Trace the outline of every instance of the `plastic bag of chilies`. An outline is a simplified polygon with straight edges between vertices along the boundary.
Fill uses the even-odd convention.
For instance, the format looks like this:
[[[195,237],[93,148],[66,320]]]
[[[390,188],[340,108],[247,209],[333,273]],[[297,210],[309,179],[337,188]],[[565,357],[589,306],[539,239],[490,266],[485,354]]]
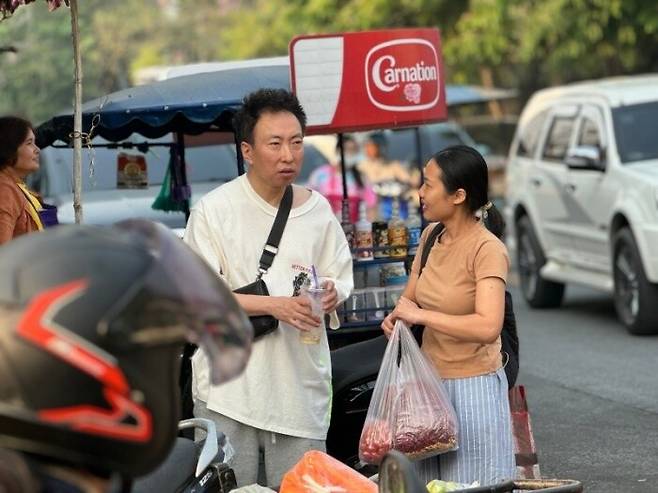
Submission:
[[[359,459],[364,463],[379,464],[387,452],[392,449],[398,450],[411,459],[420,459],[457,449],[457,422],[455,412],[439,376],[431,364],[422,353],[409,329],[403,322],[397,321],[385,352],[366,417],[359,444]]]

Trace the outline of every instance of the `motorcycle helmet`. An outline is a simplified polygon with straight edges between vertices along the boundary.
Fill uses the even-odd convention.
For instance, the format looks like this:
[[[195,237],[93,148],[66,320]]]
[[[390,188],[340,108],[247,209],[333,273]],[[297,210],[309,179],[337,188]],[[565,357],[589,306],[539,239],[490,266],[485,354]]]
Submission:
[[[116,472],[125,477],[138,477],[155,468],[166,457],[176,437],[180,403],[178,383],[181,351],[186,342],[193,342],[207,352],[213,384],[226,381],[243,371],[251,350],[252,330],[248,319],[229,290],[201,258],[163,225],[142,220],[121,222],[111,227],[63,226],[21,237],[0,247],[0,446],[108,476]]]

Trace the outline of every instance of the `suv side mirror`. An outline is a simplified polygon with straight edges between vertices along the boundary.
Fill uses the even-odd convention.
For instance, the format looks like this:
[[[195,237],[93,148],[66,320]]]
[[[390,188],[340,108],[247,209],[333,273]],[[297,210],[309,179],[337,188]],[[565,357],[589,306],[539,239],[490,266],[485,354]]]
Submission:
[[[565,160],[568,167],[573,169],[588,170],[595,170],[602,171],[603,152],[599,147],[593,146],[579,146],[570,150],[567,154]]]

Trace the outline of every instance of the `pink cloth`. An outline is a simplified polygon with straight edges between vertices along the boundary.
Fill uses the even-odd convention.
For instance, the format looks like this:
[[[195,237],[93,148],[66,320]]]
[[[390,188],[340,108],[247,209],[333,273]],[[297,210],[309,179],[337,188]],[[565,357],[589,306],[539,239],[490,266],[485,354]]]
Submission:
[[[341,212],[343,195],[342,180],[342,176],[339,168],[330,164],[326,164],[317,168],[309,177],[308,186],[325,196],[330,203],[333,211],[337,214]],[[352,173],[347,173],[347,185],[348,197],[350,204],[350,219],[353,223],[358,221],[358,205],[361,200],[365,202],[368,208],[374,207],[377,203],[377,197],[371,186],[365,183],[363,187],[359,187]]]

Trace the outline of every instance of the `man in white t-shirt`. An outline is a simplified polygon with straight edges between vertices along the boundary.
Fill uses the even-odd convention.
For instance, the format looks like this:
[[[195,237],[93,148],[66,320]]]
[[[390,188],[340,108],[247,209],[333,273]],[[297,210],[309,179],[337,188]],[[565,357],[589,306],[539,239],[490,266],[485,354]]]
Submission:
[[[313,265],[328,291],[323,301],[324,313],[330,313],[348,296],[353,286],[351,254],[344,234],[327,201],[319,193],[294,185],[292,207],[272,265],[264,276],[270,296],[235,295],[248,315],[271,315],[280,321],[278,329],[256,341],[247,368],[241,377],[221,386],[209,385],[208,364],[202,351],[197,351],[192,360],[195,416],[212,418],[230,440],[236,451],[231,463],[239,485],[251,484],[264,477],[267,485],[278,486],[282,477],[309,449],[324,450],[331,411],[331,363],[327,339],[324,330],[319,344],[303,344],[299,334],[322,322],[312,314],[308,299],[298,295],[300,287],[311,277]],[[260,257],[285,190],[298,177],[303,161],[306,116],[296,97],[286,90],[263,89],[248,95],[234,120],[244,158],[248,165],[247,173],[205,195],[193,208],[183,239],[203,257],[233,290],[256,280]],[[266,469],[258,471],[261,460]]]

